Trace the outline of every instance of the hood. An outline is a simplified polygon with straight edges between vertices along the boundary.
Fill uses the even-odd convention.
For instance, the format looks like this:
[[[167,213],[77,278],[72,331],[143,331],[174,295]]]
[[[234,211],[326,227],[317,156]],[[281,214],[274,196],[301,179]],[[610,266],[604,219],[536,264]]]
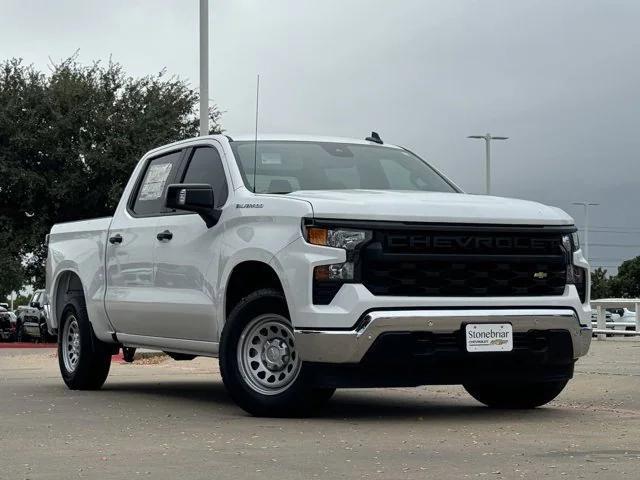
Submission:
[[[445,223],[547,225],[574,225],[573,219],[561,209],[544,205],[536,202],[500,197],[454,193],[372,190],[340,190],[326,191],[296,191],[285,196],[308,201],[312,206],[315,218]]]

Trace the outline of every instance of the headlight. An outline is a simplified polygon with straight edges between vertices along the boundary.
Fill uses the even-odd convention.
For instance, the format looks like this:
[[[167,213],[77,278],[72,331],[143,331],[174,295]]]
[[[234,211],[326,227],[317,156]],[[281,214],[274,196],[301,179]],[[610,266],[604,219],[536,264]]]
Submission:
[[[318,266],[314,268],[314,279],[318,281],[348,281],[354,279],[354,266],[353,262],[347,262],[340,264],[335,264]]]
[[[572,233],[572,239],[574,251],[576,251],[580,249],[580,241],[579,236],[577,231]]]
[[[346,228],[336,228],[313,226],[303,226],[305,240],[310,244],[344,249],[346,253],[346,261],[342,263],[315,266],[313,272],[313,304],[329,304],[340,288],[345,283],[358,282],[357,261],[358,253],[361,246],[372,238],[372,231]]]
[[[587,302],[587,271],[583,268],[573,264],[573,253],[580,249],[579,238],[577,232],[574,232],[563,236],[563,245],[568,254],[567,271],[567,276],[566,283],[569,285],[575,285],[582,303]]]
[[[563,239],[562,239],[564,248],[568,252],[574,252],[580,249],[579,237],[577,232],[573,232],[572,234],[563,235]]]
[[[306,240],[311,244],[338,248],[342,248],[348,251],[352,251],[360,244],[371,238],[371,232],[362,230],[340,229],[332,229],[317,227],[308,227],[306,230]]]
[[[366,230],[344,229],[335,229],[311,226],[306,228],[305,232],[305,236],[308,242],[315,245],[325,246],[337,248],[341,248],[347,251],[347,261],[343,263],[319,266],[314,268],[314,278],[319,281],[348,281],[354,279],[354,271],[355,251],[357,247],[371,238],[371,232]]]
[[[338,229],[317,227],[307,227],[305,235],[308,242],[314,245],[320,245],[327,247],[342,248],[347,251],[347,261],[343,263],[338,263],[330,265],[322,265],[314,269],[313,276],[315,280],[322,281],[346,281],[353,280],[355,268],[354,264],[355,258],[355,251],[358,246],[371,238],[371,232],[367,230]]]

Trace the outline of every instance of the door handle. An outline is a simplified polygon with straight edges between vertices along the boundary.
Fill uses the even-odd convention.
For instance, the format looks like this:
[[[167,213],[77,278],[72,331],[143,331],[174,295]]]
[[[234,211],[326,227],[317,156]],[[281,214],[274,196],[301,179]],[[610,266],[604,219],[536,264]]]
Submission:
[[[172,239],[173,237],[173,235],[171,231],[167,230],[164,231],[157,234],[157,239],[160,241],[168,240],[166,241],[168,241]]]
[[[121,244],[123,240],[123,238],[120,234],[116,234],[116,235],[109,238],[109,242],[112,244]]]

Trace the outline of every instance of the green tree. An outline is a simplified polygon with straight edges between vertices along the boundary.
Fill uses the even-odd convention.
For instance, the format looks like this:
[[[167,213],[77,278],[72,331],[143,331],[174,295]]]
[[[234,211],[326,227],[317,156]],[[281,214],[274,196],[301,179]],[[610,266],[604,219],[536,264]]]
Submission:
[[[19,291],[24,282],[24,270],[18,257],[10,253],[11,249],[2,247],[5,239],[12,237],[2,230],[3,227],[0,223],[0,303],[4,303],[8,295],[14,291]]]
[[[141,78],[129,77],[118,63],[81,65],[74,56],[53,66],[50,73],[44,74],[14,58],[0,64],[0,232],[0,297],[26,283],[40,287],[44,284],[45,236],[54,223],[111,215],[132,170],[143,153],[152,148],[198,134],[198,94],[186,81],[167,75],[165,71]],[[220,112],[214,107],[209,111],[210,133],[220,133]]]
[[[633,259],[623,262],[619,268],[616,276],[610,279],[610,292],[612,296],[624,298],[636,298],[640,297],[640,256]]]
[[[591,298],[596,299],[607,298],[610,294],[610,280],[607,276],[607,270],[600,267],[591,272]]]
[[[27,296],[19,294],[14,298],[13,305],[14,309],[16,309],[21,306],[25,306],[29,304],[31,297],[30,295]],[[9,298],[8,300],[7,298],[6,303],[11,303]]]

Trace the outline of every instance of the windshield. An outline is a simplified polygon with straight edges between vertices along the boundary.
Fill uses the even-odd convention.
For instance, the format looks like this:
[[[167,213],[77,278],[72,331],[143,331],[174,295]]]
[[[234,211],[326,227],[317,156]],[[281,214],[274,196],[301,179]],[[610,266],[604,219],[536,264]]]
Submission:
[[[254,157],[255,145],[254,141],[234,141],[230,143],[245,184],[247,188],[258,193],[287,193],[299,190],[333,190],[356,189],[400,190],[442,192],[457,192],[457,190],[431,167],[419,158],[405,150],[389,147],[359,144],[298,141],[258,141],[257,146],[257,156]],[[255,174],[256,187],[254,191],[254,162],[258,165]]]

